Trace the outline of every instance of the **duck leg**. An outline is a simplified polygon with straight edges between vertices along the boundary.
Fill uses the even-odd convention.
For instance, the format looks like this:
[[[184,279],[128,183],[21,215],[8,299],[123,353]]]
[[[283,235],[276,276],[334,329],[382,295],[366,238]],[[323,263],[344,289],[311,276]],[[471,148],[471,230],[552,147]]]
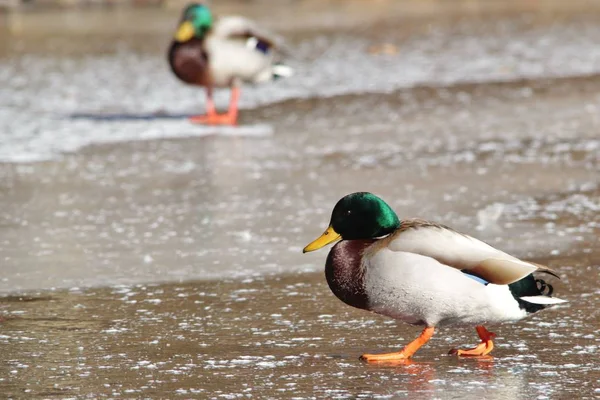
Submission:
[[[240,87],[234,84],[231,89],[230,101],[228,111],[227,113],[221,116],[223,119],[223,124],[233,125],[237,125],[238,113],[238,105],[240,94]]]
[[[215,105],[213,100],[212,87],[206,87],[206,115],[196,115],[189,118],[191,122],[201,124],[213,125],[218,124],[218,119],[219,115],[217,114]]]
[[[484,326],[477,326],[476,330],[482,342],[477,346],[475,348],[462,350],[460,349],[454,349],[450,350],[449,354],[455,354],[459,356],[484,356],[488,354],[492,351],[494,347],[492,339],[495,338],[496,334],[488,331]]]
[[[433,335],[434,331],[434,327],[426,327],[422,332],[419,337],[404,347],[401,351],[397,352],[381,354],[364,354],[360,357],[363,360],[370,363],[398,361],[408,360],[417,350],[428,342]]]
[[[231,94],[229,108],[227,114],[218,114],[213,99],[212,92],[212,88],[207,88],[206,92],[207,94],[207,100],[206,104],[207,114],[189,117],[191,122],[196,123],[210,125],[236,125],[238,116],[238,105],[240,93],[240,90],[238,86],[234,85],[231,90]]]

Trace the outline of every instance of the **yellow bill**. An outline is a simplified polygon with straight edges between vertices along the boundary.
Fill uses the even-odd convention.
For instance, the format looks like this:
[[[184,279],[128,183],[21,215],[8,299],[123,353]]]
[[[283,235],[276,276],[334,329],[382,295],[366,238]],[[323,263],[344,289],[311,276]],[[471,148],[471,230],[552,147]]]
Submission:
[[[178,42],[185,42],[189,40],[194,36],[195,32],[195,30],[193,24],[189,21],[185,21],[179,26],[175,35],[175,40]]]
[[[309,244],[303,249],[303,253],[305,253],[317,250],[327,245],[340,239],[341,237],[330,225],[325,232],[318,238]]]

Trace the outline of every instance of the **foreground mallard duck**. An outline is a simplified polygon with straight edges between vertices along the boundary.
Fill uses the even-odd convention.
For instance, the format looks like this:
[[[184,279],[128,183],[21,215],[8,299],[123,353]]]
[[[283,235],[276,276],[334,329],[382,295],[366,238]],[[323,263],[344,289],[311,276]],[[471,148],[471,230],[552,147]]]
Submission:
[[[494,334],[486,330],[483,324],[517,321],[550,305],[565,302],[551,296],[552,287],[533,275],[542,272],[556,276],[547,267],[522,261],[469,236],[457,232],[445,226],[417,219],[401,221],[393,210],[380,198],[370,193],[360,192],[344,196],[334,207],[328,229],[317,239],[304,248],[304,252],[311,252],[342,238],[331,250],[327,258],[325,270],[326,278],[332,292],[346,304],[404,321],[410,324],[425,326],[420,336],[398,352],[383,354],[364,354],[361,358],[368,362],[394,362],[407,360],[433,336],[435,326],[457,324],[475,326],[481,342],[476,348],[465,350],[452,350],[451,353],[463,356],[484,356],[492,351]]]
[[[292,71],[289,67],[276,63],[273,57],[273,50],[280,48],[281,44],[279,39],[263,30],[250,20],[238,16],[223,17],[214,22],[210,9],[204,4],[190,4],[185,9],[168,53],[168,60],[172,70],[179,79],[189,84],[206,87],[207,99],[207,114],[191,117],[192,122],[215,125],[220,124],[236,125],[238,115],[238,103],[240,92],[239,86],[241,82],[259,83],[290,75]],[[227,114],[217,114],[213,100],[213,91],[214,87],[231,87],[230,105]]]

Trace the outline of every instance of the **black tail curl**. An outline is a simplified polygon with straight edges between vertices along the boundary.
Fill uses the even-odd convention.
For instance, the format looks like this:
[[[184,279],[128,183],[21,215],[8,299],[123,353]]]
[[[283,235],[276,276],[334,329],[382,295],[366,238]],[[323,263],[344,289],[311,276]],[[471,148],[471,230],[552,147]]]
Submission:
[[[547,296],[551,296],[554,291],[554,289],[552,285],[547,283],[547,282],[540,278],[536,278],[538,279],[535,279],[536,286],[539,291],[540,294],[543,295]]]
[[[521,297],[538,296],[550,296],[554,291],[553,286],[545,281],[545,280],[538,277],[534,277],[534,274],[531,274],[518,281],[508,285],[512,295],[519,304],[520,308],[525,310],[529,313],[534,313],[548,307],[548,305],[530,303],[521,299]],[[544,273],[558,278],[559,277],[550,271],[538,271],[534,273],[537,274]]]

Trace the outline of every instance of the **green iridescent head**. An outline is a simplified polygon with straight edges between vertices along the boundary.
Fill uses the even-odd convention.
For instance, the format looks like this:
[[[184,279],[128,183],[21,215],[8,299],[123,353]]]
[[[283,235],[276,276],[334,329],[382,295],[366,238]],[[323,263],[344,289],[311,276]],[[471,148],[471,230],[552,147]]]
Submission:
[[[304,252],[314,251],[340,238],[345,240],[368,239],[381,237],[390,234],[400,227],[400,221],[398,217],[391,207],[380,198],[368,192],[356,192],[348,195],[339,200],[332,212],[329,228],[317,239],[304,248]]]
[[[211,11],[206,5],[195,3],[187,6],[184,11],[174,39],[179,42],[185,42],[195,37],[202,37],[209,31],[213,24],[213,19]]]

